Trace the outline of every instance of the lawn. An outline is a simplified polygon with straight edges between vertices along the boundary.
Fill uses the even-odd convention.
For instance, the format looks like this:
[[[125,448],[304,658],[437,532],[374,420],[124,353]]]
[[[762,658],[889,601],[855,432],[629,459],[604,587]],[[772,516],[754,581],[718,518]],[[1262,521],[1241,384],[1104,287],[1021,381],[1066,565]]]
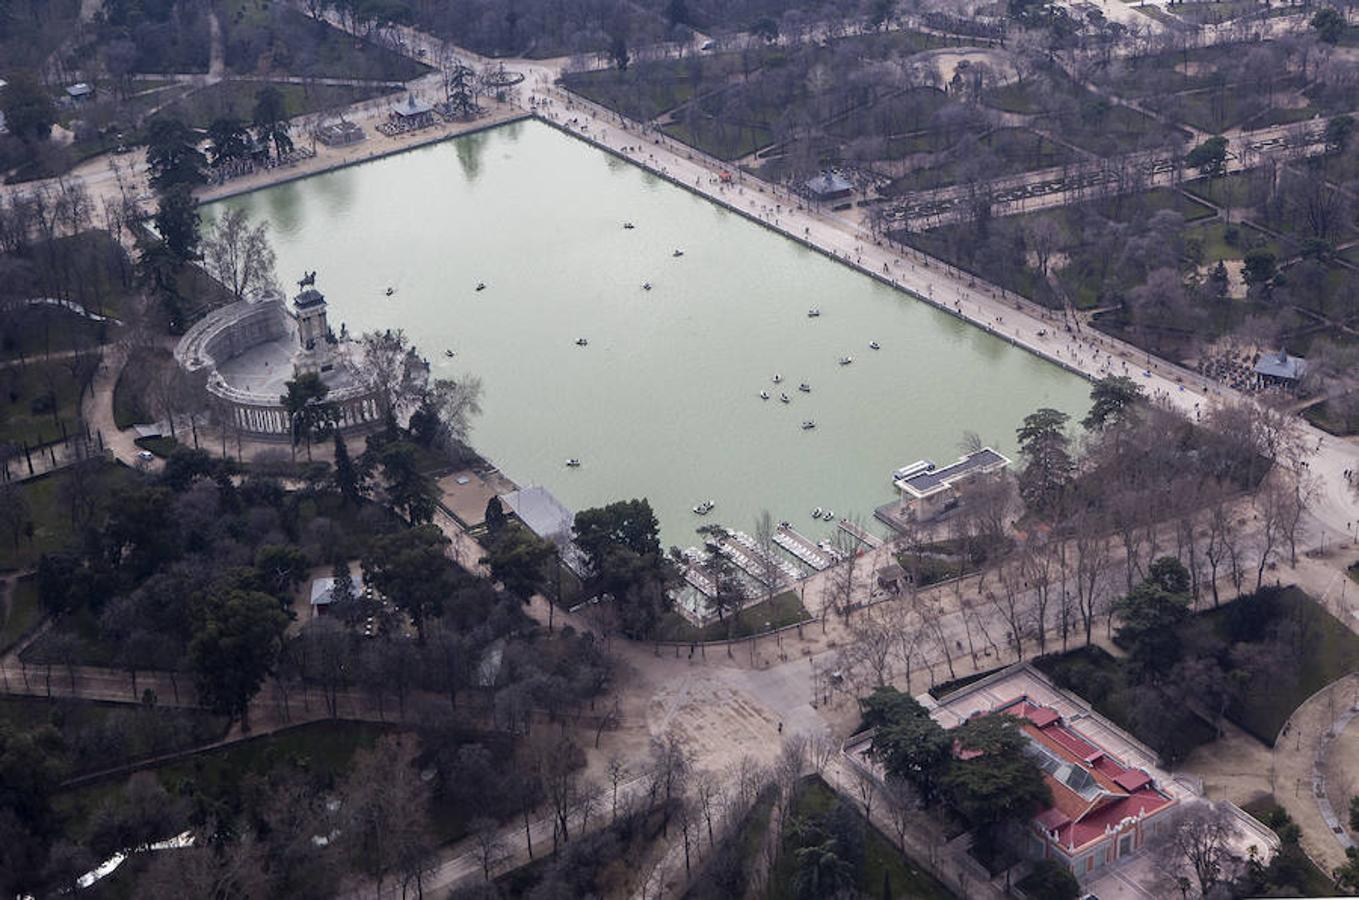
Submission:
[[[408,81],[429,72],[429,68],[392,50],[355,38],[323,22],[319,22],[277,0],[238,0],[224,6],[225,60],[228,70],[238,75],[255,75],[262,71],[305,77],[326,77],[399,81]]]
[[[1177,212],[1189,223],[1212,217],[1217,214],[1212,207],[1174,188],[1160,187],[1134,194],[1121,194],[1093,202],[1093,208],[1102,215],[1115,221],[1130,222],[1137,214],[1158,212],[1165,210]]]
[[[1283,251],[1278,242],[1270,238],[1258,229],[1246,224],[1228,223],[1221,221],[1213,221],[1196,226],[1186,231],[1186,239],[1200,242],[1202,249],[1202,264],[1211,265],[1220,260],[1242,260],[1252,249],[1266,249],[1278,259],[1282,257]]]
[[[186,785],[210,798],[221,799],[239,791],[243,782],[249,775],[263,775],[282,765],[292,764],[323,780],[335,779],[346,771],[355,753],[362,748],[370,748],[381,734],[389,729],[375,724],[343,721],[326,721],[306,724],[150,769],[170,793],[184,793]],[[54,807],[66,817],[68,831],[75,840],[84,837],[94,813],[104,801],[117,797],[126,779],[113,779],[93,783],[59,793],[54,797]]]
[[[42,611],[38,597],[36,578],[30,575],[14,581],[6,594],[0,598],[4,605],[0,609],[4,614],[0,619],[0,651],[6,651],[42,619]]]
[[[138,424],[149,424],[155,421],[155,417],[146,409],[139,390],[131,384],[137,377],[138,368],[133,366],[124,366],[115,384],[112,402],[115,425],[121,430],[133,427]]]
[[[677,613],[670,612],[663,621],[658,639],[667,641],[692,642],[718,641],[728,639],[730,624],[732,638],[737,639],[749,636],[754,632],[765,632],[767,625],[776,629],[812,619],[795,592],[788,591],[775,596],[771,601],[761,601],[748,607],[737,614],[735,623],[731,623],[729,613],[727,622],[712,622],[698,629]]]
[[[77,427],[79,386],[69,367],[59,361],[48,362],[32,361],[26,365],[7,367],[0,371],[0,444],[26,445],[33,447],[62,440]]]
[[[772,143],[772,131],[767,123],[761,122],[742,124],[728,122],[711,116],[704,115],[694,118],[692,129],[688,123],[682,122],[665,126],[662,130],[673,138],[720,159],[732,160],[748,155]]]
[[[1012,82],[985,92],[984,101],[986,105],[1002,111],[1026,115],[1038,114],[1045,110],[1045,95],[1049,89],[1047,80],[1039,78],[1032,78],[1028,80]]]
[[[88,349],[105,342],[116,327],[109,324],[94,322],[67,309],[50,306],[32,306],[15,316],[16,327],[8,328],[0,338],[0,360],[29,359],[40,359],[48,354],[57,354],[76,349]]]
[[[865,837],[865,861],[856,875],[856,886],[863,896],[883,896],[885,878],[890,882],[891,896],[912,898],[916,900],[950,900],[955,896],[947,888],[901,853],[891,841],[874,827],[867,827]],[[827,813],[835,803],[836,794],[821,777],[813,776],[801,782],[790,819],[819,817]],[[790,821],[783,824],[783,846],[770,878],[768,897],[773,900],[797,897],[794,881],[796,863],[788,851],[791,845]]]
[[[33,526],[32,538],[22,537],[17,547],[7,534],[0,537],[0,569],[17,569],[33,565],[41,554],[65,546],[70,538],[68,517],[60,507],[60,486],[66,476],[61,472],[21,483],[22,495],[29,508],[29,516]],[[21,457],[14,468],[24,472],[24,464]]]
[[[1261,4],[1256,0],[1228,0],[1224,3],[1219,0],[1211,0],[1211,2],[1185,2],[1173,7],[1173,14],[1186,21],[1196,25],[1217,24],[1235,19],[1261,9]]]
[[[1233,89],[1231,85],[1224,84],[1205,89],[1159,97],[1148,101],[1148,104],[1163,114],[1208,133],[1217,134],[1269,109],[1265,102],[1251,94]]]
[[[1299,588],[1290,586],[1263,612],[1273,621],[1291,616],[1302,633],[1307,651],[1301,655],[1300,664],[1290,673],[1295,677],[1270,679],[1260,689],[1249,692],[1242,701],[1229,709],[1228,715],[1234,722],[1269,746],[1273,746],[1277,735],[1288,718],[1299,705],[1322,687],[1359,668],[1359,637]],[[1225,640],[1229,627],[1229,618],[1239,603],[1266,602],[1262,600],[1240,599],[1219,609],[1202,614],[1206,620]]]
[[[1259,173],[1239,172],[1215,178],[1198,178],[1185,182],[1184,189],[1190,194],[1203,199],[1220,207],[1225,206],[1236,208],[1255,208],[1267,197],[1268,184],[1259,177]]]
[[[1296,839],[1290,840],[1290,832],[1296,828],[1287,813],[1273,795],[1266,795],[1245,803],[1242,809],[1278,834],[1283,842],[1283,846],[1270,866],[1269,873],[1277,876],[1272,881],[1283,881],[1276,886],[1289,890],[1271,896],[1294,896],[1294,890],[1301,891],[1301,896],[1314,897],[1334,897],[1339,892],[1333,880],[1324,872],[1303,852]]]
[[[1083,96],[1078,114],[1053,119],[1050,126],[1052,131],[1074,144],[1097,155],[1108,156],[1143,149],[1153,149],[1165,146],[1168,137],[1173,134],[1188,138],[1188,132],[1166,126],[1159,121],[1127,106],[1113,104],[1087,94]]]
[[[168,458],[180,445],[176,438],[168,436],[157,436],[153,437],[139,437],[133,442],[139,447],[152,453],[162,459]]]
[[[0,698],[0,722],[21,729],[33,729],[50,723],[62,734],[70,759],[69,776],[107,769],[137,760],[203,745],[219,740],[227,733],[227,718],[201,710],[71,701],[50,701],[43,698]]]
[[[1239,48],[1227,46],[1213,46],[1203,48],[1174,51],[1128,59],[1117,59],[1095,73],[1094,80],[1102,86],[1128,97],[1159,96],[1213,85],[1222,80],[1217,70],[1218,63],[1240,52]]]
[[[1021,128],[1002,128],[990,132],[980,139],[979,143],[994,155],[994,163],[986,167],[987,177],[998,177],[1062,165],[1077,160],[1076,154],[1064,147],[1035,132]],[[963,173],[963,166],[954,162],[947,162],[941,165],[916,170],[900,178],[893,180],[884,193],[890,196],[911,191],[934,189],[956,183]]]
[[[63,486],[71,476],[68,469],[22,482],[22,495],[27,503],[33,528],[32,538],[22,537],[17,550],[8,535],[0,535],[0,570],[32,566],[43,553],[65,548],[72,541],[70,512],[65,502]],[[131,470],[111,463],[97,463],[101,468],[94,477],[103,481],[126,478],[131,474]],[[21,456],[15,468],[22,468],[24,464]]]
[[[827,125],[827,133],[835,139],[842,142],[867,137],[887,137],[889,144],[896,142],[906,151],[911,144],[916,146],[908,152],[936,149],[947,144],[942,135],[930,133],[939,112],[948,107],[957,107],[941,89],[927,87],[916,87],[881,99],[874,103],[855,107],[846,115]],[[909,135],[915,136],[908,141],[904,137]]]
[[[771,816],[777,797],[777,788],[770,784],[761,793],[742,819],[736,833],[725,841],[714,856],[710,857],[703,870],[696,875],[684,896],[686,900],[727,900],[730,891],[717,882],[713,877],[714,868],[730,860],[722,858],[728,854],[735,856],[744,872],[750,872],[757,863],[760,851],[769,828]]]
[[[268,86],[276,87],[283,97],[287,117],[295,117],[349,106],[357,102],[392,93],[389,88],[226,80],[197,91],[167,106],[164,113],[182,118],[192,128],[204,128],[216,118],[235,117],[251,121],[258,94]],[[304,136],[295,133],[294,140],[300,142]]]
[[[1351,436],[1359,431],[1359,418],[1346,418],[1340,414],[1326,401],[1305,408],[1302,415],[1309,423],[1331,434],[1338,436]]]
[[[634,67],[624,72],[608,69],[570,74],[563,77],[563,83],[566,88],[604,106],[618,111],[630,118],[647,121],[690,100],[694,96],[696,83],[693,78],[681,71],[675,71],[658,63]]]

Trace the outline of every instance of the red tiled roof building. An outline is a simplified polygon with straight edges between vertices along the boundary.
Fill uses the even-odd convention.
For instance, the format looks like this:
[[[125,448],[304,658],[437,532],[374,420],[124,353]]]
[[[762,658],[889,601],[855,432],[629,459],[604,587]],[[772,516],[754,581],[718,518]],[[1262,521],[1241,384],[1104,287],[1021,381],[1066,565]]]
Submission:
[[[1041,768],[1052,795],[1052,805],[1038,811],[1031,821],[1026,850],[1032,857],[1056,860],[1081,879],[1141,848],[1147,840],[1169,828],[1170,811],[1176,806],[1176,799],[1158,788],[1151,775],[1139,768],[1131,768],[1066,725],[1056,711],[1022,696],[993,710],[1022,720],[1022,731],[1030,741],[1027,751]]]

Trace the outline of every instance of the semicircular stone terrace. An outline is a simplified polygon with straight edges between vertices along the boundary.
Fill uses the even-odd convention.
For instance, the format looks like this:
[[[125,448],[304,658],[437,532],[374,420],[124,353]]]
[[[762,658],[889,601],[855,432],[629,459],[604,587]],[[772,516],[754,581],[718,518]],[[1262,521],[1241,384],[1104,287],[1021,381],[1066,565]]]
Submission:
[[[337,338],[326,322],[326,303],[321,293],[308,284],[289,306],[280,291],[268,289],[211,312],[192,326],[176,345],[175,356],[179,365],[188,372],[205,372],[205,389],[222,402],[232,425],[241,432],[264,438],[286,438],[291,432],[290,418],[282,402],[287,382],[300,373],[317,372],[330,389],[325,399],[337,408],[339,428],[354,431],[376,423],[382,417],[373,393],[358,375],[356,346],[343,331]]]

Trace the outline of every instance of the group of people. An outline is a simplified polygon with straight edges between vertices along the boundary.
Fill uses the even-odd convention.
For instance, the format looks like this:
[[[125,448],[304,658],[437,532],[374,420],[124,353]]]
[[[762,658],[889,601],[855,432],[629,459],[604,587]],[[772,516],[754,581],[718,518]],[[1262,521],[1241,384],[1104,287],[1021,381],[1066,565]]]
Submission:
[[[271,157],[224,160],[213,166],[208,175],[208,185],[221,185],[233,179],[252,174],[258,171],[289,165],[315,157],[316,152],[313,148],[296,146],[280,157]]]
[[[1258,386],[1258,380],[1253,368],[1258,359],[1258,353],[1254,354],[1233,349],[1219,351],[1207,351],[1199,360],[1196,367],[1198,372],[1211,379],[1219,382],[1239,391],[1248,392],[1256,390]]]

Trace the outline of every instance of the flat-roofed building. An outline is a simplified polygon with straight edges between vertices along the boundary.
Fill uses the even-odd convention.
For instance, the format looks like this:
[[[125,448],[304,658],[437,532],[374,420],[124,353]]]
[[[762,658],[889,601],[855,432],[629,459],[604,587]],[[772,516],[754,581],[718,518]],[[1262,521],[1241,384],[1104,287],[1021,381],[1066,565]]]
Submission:
[[[955,462],[940,468],[932,460],[924,459],[893,472],[893,482],[900,493],[900,507],[896,517],[918,521],[928,520],[955,506],[967,483],[979,477],[1001,471],[1009,465],[1009,459],[992,448],[986,447],[962,456]]]
[[[506,509],[513,513],[527,528],[540,538],[554,543],[561,548],[561,559],[577,576],[585,577],[586,569],[584,556],[573,541],[574,514],[567,508],[546,488],[539,486],[530,486],[503,494],[500,498]]]

